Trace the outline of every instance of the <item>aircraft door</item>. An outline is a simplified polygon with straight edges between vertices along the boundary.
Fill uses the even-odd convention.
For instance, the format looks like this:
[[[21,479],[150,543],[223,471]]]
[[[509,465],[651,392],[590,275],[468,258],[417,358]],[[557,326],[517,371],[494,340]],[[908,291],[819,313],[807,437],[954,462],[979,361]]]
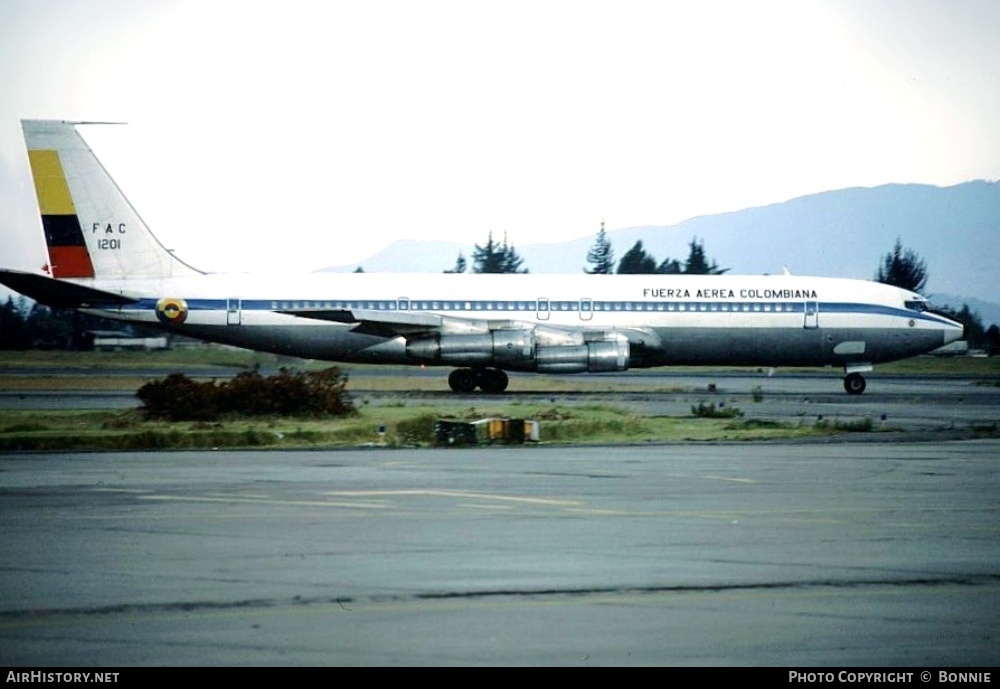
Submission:
[[[240,325],[242,321],[242,313],[241,315],[242,306],[241,299],[237,298],[229,298],[227,301],[227,314],[226,319],[227,325]]]
[[[539,298],[537,301],[537,318],[540,320],[548,320],[550,315],[550,306],[548,298]]]
[[[581,298],[579,302],[579,312],[581,320],[591,320],[593,317],[593,300],[589,298]]]
[[[814,299],[805,300],[804,307],[804,328],[809,329],[814,329],[819,327],[819,301]]]

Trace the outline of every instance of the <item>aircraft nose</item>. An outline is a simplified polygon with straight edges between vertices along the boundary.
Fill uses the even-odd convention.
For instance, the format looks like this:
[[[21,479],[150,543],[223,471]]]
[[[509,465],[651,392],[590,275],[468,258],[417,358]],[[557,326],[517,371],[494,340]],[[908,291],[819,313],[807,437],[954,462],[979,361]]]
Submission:
[[[963,338],[964,334],[964,326],[960,322],[951,321],[943,327],[943,344],[945,345]]]

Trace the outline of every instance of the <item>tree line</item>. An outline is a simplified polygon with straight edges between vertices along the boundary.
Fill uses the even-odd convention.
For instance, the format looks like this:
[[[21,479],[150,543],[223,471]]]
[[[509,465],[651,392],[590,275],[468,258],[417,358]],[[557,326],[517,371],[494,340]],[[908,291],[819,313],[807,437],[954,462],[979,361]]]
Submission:
[[[528,273],[527,269],[523,267],[523,260],[517,253],[513,245],[509,244],[505,233],[502,244],[494,240],[490,231],[486,244],[482,246],[476,244],[473,253],[473,262],[472,273]],[[467,267],[467,262],[463,254],[459,252],[454,268],[443,271],[446,273],[464,273]]]
[[[642,240],[638,240],[616,265],[612,247],[602,221],[594,246],[588,251],[586,259],[589,266],[584,268],[584,273],[593,274],[724,274],[728,268],[720,268],[715,261],[708,258],[702,242],[694,237],[689,245],[689,254],[685,261],[667,258],[659,262],[643,248]],[[527,269],[523,267],[523,261],[505,235],[502,243],[496,242],[490,231],[486,245],[474,245],[472,273],[528,273]],[[443,272],[448,273],[464,273],[469,264],[460,251],[454,267]]]
[[[84,351],[93,349],[95,332],[104,331],[122,332],[122,326],[119,322],[102,318],[71,309],[54,309],[32,301],[22,296],[10,296],[0,307],[0,350],[26,350],[31,349],[54,350],[77,350]],[[130,334],[136,337],[151,337],[163,334],[155,327],[129,323],[128,329]]]

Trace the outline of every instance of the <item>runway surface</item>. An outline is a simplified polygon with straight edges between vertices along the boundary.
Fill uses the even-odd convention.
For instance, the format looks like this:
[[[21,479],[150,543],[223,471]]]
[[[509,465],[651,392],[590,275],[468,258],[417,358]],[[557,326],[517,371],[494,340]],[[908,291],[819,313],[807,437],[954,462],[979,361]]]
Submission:
[[[320,452],[203,452],[0,456],[0,665],[480,665],[996,666],[1000,659],[1000,440],[971,441],[631,446],[626,447],[387,450]]]

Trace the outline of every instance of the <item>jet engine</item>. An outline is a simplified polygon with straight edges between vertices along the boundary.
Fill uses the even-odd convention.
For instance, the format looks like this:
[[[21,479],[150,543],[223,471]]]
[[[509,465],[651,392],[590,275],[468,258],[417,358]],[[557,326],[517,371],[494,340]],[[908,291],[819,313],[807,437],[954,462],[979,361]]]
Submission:
[[[538,347],[536,357],[536,371],[544,373],[554,373],[609,372],[627,370],[629,362],[629,341],[623,337],[612,340],[592,341],[582,345],[568,346]]]
[[[625,371],[629,364],[629,341],[621,335],[603,336],[607,339],[586,341],[582,333],[570,333],[567,342],[558,342],[547,336],[544,345],[537,343],[534,331],[525,329],[503,329],[481,334],[437,334],[432,337],[409,340],[406,345],[407,355],[417,360],[435,364],[475,367],[494,367],[511,370],[534,370],[545,373],[569,373]]]
[[[531,361],[535,354],[535,339],[532,331],[521,329],[517,330],[493,330],[486,334],[454,335],[437,335],[433,337],[408,341],[406,345],[407,354],[417,360],[457,366],[483,366],[492,365],[502,367],[523,368],[525,363]]]

